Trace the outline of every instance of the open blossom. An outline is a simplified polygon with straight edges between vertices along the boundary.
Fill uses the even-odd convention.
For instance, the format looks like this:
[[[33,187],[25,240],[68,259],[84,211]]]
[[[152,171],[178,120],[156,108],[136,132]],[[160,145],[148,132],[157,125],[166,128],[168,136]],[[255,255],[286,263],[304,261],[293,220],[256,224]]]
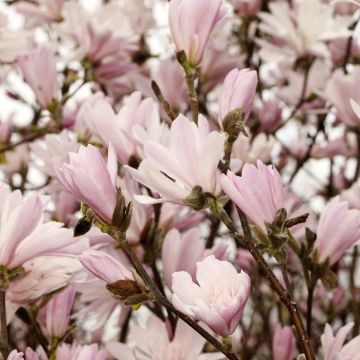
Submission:
[[[71,345],[63,343],[56,349],[56,358],[59,359],[89,360],[108,360],[108,354],[106,349],[101,349],[98,344],[80,345],[74,345],[76,344]]]
[[[291,2],[296,5],[291,8],[288,2],[283,1],[273,2],[269,4],[270,12],[262,12],[258,14],[261,20],[259,27],[262,32],[276,39],[276,45],[281,53],[285,54],[282,48],[285,44],[299,57],[305,56],[309,54],[322,57],[329,57],[330,53],[325,42],[333,39],[350,36],[350,33],[342,20],[333,16],[333,7],[326,5],[320,0],[304,0],[300,2]],[[264,41],[261,41],[262,46],[274,46]],[[318,21],[320,16],[323,21]]]
[[[229,72],[224,81],[219,99],[219,123],[222,128],[222,122],[226,116],[228,114],[232,111],[238,109],[243,111],[243,121],[246,122],[250,114],[256,91],[257,82],[258,80],[256,71],[248,69],[238,69],[236,68]]]
[[[355,323],[351,322],[344,326],[339,329],[334,337],[333,331],[330,325],[328,324],[325,325],[325,330],[321,338],[321,342],[324,358],[324,360],[356,360],[360,359],[360,335],[354,338],[344,345],[344,342],[347,336],[353,327]]]
[[[59,87],[56,68],[56,61],[52,50],[44,47],[38,50],[34,50],[24,55],[20,55],[17,59],[25,80],[31,87],[41,108],[47,108],[53,101],[58,99],[58,93]]]
[[[130,336],[134,343],[131,347],[125,344],[118,342],[111,342],[106,345],[108,350],[117,360],[135,360],[139,359],[137,354],[142,354],[141,360],[173,360],[177,359],[202,360],[219,360],[223,358],[223,355],[219,353],[213,353],[201,354],[203,348],[206,342],[206,340],[181,320],[179,319],[177,323],[175,333],[173,338],[170,342],[165,324],[159,318],[152,316],[147,320],[145,328],[135,325],[130,329]]]
[[[326,86],[325,93],[327,98],[336,108],[339,119],[348,126],[360,126],[360,120],[358,115],[355,110],[357,107],[353,105],[360,101],[358,86],[360,79],[360,66],[355,66],[352,72],[346,75],[341,69],[336,70],[332,75]],[[352,97],[352,102],[349,101]]]
[[[44,219],[44,199],[36,194],[24,200],[20,191],[18,190],[11,192],[8,186],[4,185],[0,185],[0,265],[12,269],[16,267],[21,266],[27,261],[43,255],[61,255],[69,253],[75,255],[79,252],[84,251],[83,242],[74,240],[71,230],[62,227],[63,223],[53,222],[49,222],[43,223]]]
[[[93,133],[101,138],[104,143],[112,143],[120,162],[126,165],[132,155],[139,157],[138,144],[136,135],[139,131],[138,128],[143,128],[147,129],[160,123],[158,106],[152,98],[141,99],[141,92],[135,92],[130,95],[127,101],[117,114],[115,114],[110,104],[103,98],[90,98],[84,105],[82,111],[88,126]],[[161,137],[161,133],[159,130],[157,136]],[[151,140],[159,140],[156,137]]]
[[[209,192],[215,195],[219,195],[221,191],[220,182],[220,172],[218,169],[218,162],[223,158],[225,135],[215,131],[210,132],[209,125],[206,119],[202,116],[199,117],[199,124],[198,126],[183,115],[179,115],[174,121],[171,127],[170,144],[167,148],[165,145],[151,141],[146,142],[144,147],[145,159],[141,163],[138,170],[127,167],[128,171],[141,183],[148,187],[160,195],[160,199],[154,199],[148,196],[134,196],[137,201],[145,203],[152,203],[169,201],[180,204],[184,204],[184,200],[188,197],[195,186],[200,186],[203,192]]]
[[[360,238],[360,211],[356,209],[349,209],[349,204],[345,201],[341,201],[339,196],[334,198],[327,204],[320,217],[318,228],[316,233],[317,237],[314,246],[319,263],[329,259],[331,265],[338,261],[346,251],[350,249]]]
[[[221,9],[221,0],[200,0],[196,1],[190,0],[171,0],[169,8],[169,23],[172,36],[176,46],[177,51],[185,51],[187,57],[191,64],[198,65],[201,63],[206,46],[210,35],[215,25],[223,16]]]
[[[196,268],[196,263],[201,260],[210,255],[214,255],[217,259],[222,260],[224,259],[227,251],[227,246],[223,243],[215,245],[212,249],[205,249],[205,241],[200,238],[200,234],[198,228],[194,228],[182,234],[177,229],[173,229],[168,232],[165,237],[162,249],[162,255],[164,279],[167,286],[171,288],[172,274],[179,271],[185,271],[190,274],[193,280],[195,280]]]
[[[196,279],[198,283],[194,283],[189,273],[182,271],[173,274],[172,289],[174,293],[172,300],[173,304],[178,310],[203,322],[211,328],[216,333],[222,336],[229,336],[234,332],[239,322],[250,293],[250,288],[251,284],[249,276],[243,271],[238,273],[235,268],[230,262],[217,260],[214,255],[212,255],[197,263]]]
[[[295,356],[296,346],[296,341],[290,326],[281,326],[280,324],[276,324],[272,342],[272,360],[286,360],[291,359]]]
[[[241,176],[237,176],[229,170],[227,175],[223,174],[221,180],[222,186],[224,191],[235,204],[262,230],[267,233],[266,224],[270,224],[274,221],[277,211],[284,207],[285,195],[285,189],[280,175],[276,169],[265,165],[261,161],[257,161],[257,166],[250,164],[246,164],[243,169]]]
[[[106,163],[98,149],[91,145],[80,147],[78,153],[69,153],[69,163],[65,163],[60,167],[55,167],[55,172],[57,177],[60,182],[66,189],[77,197],[96,212],[102,219],[110,223],[116,206],[117,196],[116,184],[117,172],[117,161],[115,152],[110,143],[108,154],[108,162]]]
[[[106,253],[99,251],[90,249],[83,252],[79,259],[83,266],[91,273],[95,276],[101,279],[107,283],[113,283],[119,280],[133,280],[134,278],[132,273],[127,269],[121,263],[111,256]]]

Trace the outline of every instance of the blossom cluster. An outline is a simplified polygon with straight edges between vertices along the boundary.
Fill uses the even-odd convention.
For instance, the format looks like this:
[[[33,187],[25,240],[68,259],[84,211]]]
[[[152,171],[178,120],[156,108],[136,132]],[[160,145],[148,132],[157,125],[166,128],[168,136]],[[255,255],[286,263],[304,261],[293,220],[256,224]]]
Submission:
[[[130,0],[12,0],[0,5],[0,239],[0,360],[198,360],[203,359],[360,360],[360,251],[360,80],[360,3],[354,0]]]

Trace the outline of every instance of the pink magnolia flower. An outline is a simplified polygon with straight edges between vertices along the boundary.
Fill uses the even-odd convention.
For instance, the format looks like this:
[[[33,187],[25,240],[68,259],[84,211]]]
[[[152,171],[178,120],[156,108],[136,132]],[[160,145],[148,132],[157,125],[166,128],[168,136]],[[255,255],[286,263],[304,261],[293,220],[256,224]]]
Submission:
[[[258,113],[259,120],[260,124],[260,131],[271,133],[275,131],[279,126],[281,122],[282,118],[282,109],[278,100],[276,99],[271,99],[263,103],[261,108]]]
[[[358,90],[358,86],[360,79],[360,66],[355,66],[352,72],[346,75],[341,69],[335,70],[325,88],[325,94],[327,98],[336,108],[339,119],[348,126],[359,126],[360,122],[359,117],[353,105],[360,101],[360,98]],[[351,105],[350,101],[351,97],[353,99]]]
[[[83,360],[108,360],[108,355],[106,349],[100,349],[98,344],[80,345],[73,344],[73,345],[63,343],[56,349],[56,359]]]
[[[257,166],[250,164],[246,164],[243,169],[241,176],[237,176],[229,170],[227,175],[223,174],[221,180],[222,186],[224,191],[229,197],[262,231],[267,232],[266,227],[267,223],[271,224],[274,220],[278,210],[284,207],[285,197],[285,189],[280,175],[276,169],[265,165],[261,161],[257,161]]]
[[[80,241],[74,241],[73,235],[71,230],[62,227],[63,223],[53,222],[49,222],[43,223],[44,219],[44,205],[45,199],[37,195],[34,195],[24,200],[20,191],[18,190],[11,192],[8,186],[4,185],[0,185],[0,265],[4,266],[10,269],[21,266],[28,260],[44,255],[57,255],[70,254],[75,255],[84,250],[84,244]]]
[[[48,358],[43,348],[39,347],[36,351],[36,352],[29,347],[27,347],[25,351],[25,355],[23,352],[19,352],[15,349],[11,352],[7,358],[7,360],[48,360]]]
[[[70,285],[60,292],[54,295],[45,308],[43,308],[39,314],[40,320],[43,315],[45,318],[45,326],[46,332],[50,338],[55,337],[61,339],[65,334],[68,329],[71,311],[75,295],[74,287]]]
[[[177,51],[185,51],[189,62],[195,66],[200,64],[202,60],[204,51],[206,47],[209,37],[215,25],[223,16],[221,9],[221,0],[200,0],[196,1],[188,0],[171,0],[169,8],[169,22],[171,34],[176,46]]]
[[[337,262],[343,255],[349,249],[360,239],[360,211],[356,209],[349,209],[349,204],[345,201],[341,201],[339,196],[334,198],[327,204],[320,217],[319,224],[317,230],[317,236],[314,247],[318,261],[322,262],[329,259],[331,265]]]
[[[243,121],[246,122],[250,114],[256,92],[256,88],[258,80],[256,71],[248,69],[244,69],[240,70],[236,68],[229,72],[224,81],[219,99],[219,123],[222,128],[222,122],[228,113],[234,110],[239,109],[243,111]]]
[[[56,62],[53,52],[47,48],[40,48],[42,49],[32,51],[24,55],[20,55],[17,59],[25,80],[30,86],[35,94],[37,102],[39,103],[40,107],[44,109],[51,105],[53,101],[58,99],[58,95],[59,85],[57,77]]]
[[[215,245],[212,249],[205,249],[205,240],[200,238],[200,234],[198,228],[194,228],[182,234],[176,229],[171,230],[165,235],[162,251],[163,272],[166,285],[171,288],[172,274],[179,271],[185,271],[190,274],[193,280],[195,280],[196,268],[196,263],[201,260],[210,255],[214,255],[217,259],[222,260],[226,257],[227,247],[224,243]]]
[[[119,280],[134,280],[133,274],[118,261],[114,258],[106,253],[99,251],[90,249],[83,252],[79,259],[83,266],[91,273],[95,276],[101,279],[107,283],[113,283]]]
[[[24,360],[24,353],[22,352],[18,352],[15,348],[14,351],[13,349],[7,358],[7,360]]]
[[[61,21],[61,13],[65,0],[37,0],[32,3],[21,1],[15,5],[16,11],[25,15],[47,21]]]
[[[207,360],[219,360],[223,358],[223,355],[219,353],[212,353],[202,354],[202,350],[206,342],[206,340],[180,319],[177,323],[175,333],[173,338],[170,342],[165,324],[159,318],[152,316],[147,320],[145,328],[135,325],[130,328],[130,336],[134,343],[131,346],[117,342],[111,342],[107,344],[107,349],[115,359],[122,360],[137,360],[140,353],[143,360],[150,360],[154,359],[161,360],[185,359],[198,360],[206,359]]]
[[[291,327],[287,326],[281,326],[280,324],[276,324],[272,342],[272,360],[286,360],[291,359],[295,356],[296,348],[296,341],[293,334]]]
[[[12,125],[11,121],[7,121],[0,123],[0,144],[3,143],[5,143],[9,141],[11,134],[11,129]]]
[[[220,172],[218,169],[218,163],[223,156],[225,135],[215,131],[210,132],[208,121],[200,115],[198,126],[183,115],[179,115],[172,124],[170,132],[170,144],[168,147],[159,143],[151,141],[146,142],[144,148],[146,158],[141,163],[138,170],[127,167],[128,171],[141,183],[145,185],[160,195],[160,199],[155,199],[148,196],[135,196],[136,200],[143,203],[149,203],[164,202],[168,201],[180,204],[184,204],[184,200],[191,192],[195,186],[200,186],[204,192],[209,192],[215,195],[219,195],[221,191],[220,182]]]
[[[202,321],[207,325],[216,333],[222,336],[229,336],[234,332],[239,322],[250,293],[250,288],[251,284],[249,276],[244,272],[237,273],[236,269],[230,262],[217,260],[214,255],[212,255],[197,263],[196,277],[198,284],[194,283],[189,273],[182,271],[173,274],[172,289],[174,293],[172,301],[175,308],[187,315]]]
[[[325,330],[321,338],[321,343],[324,356],[324,360],[335,360],[339,359],[344,360],[360,360],[360,335],[354,338],[344,345],[344,341],[354,325],[355,323],[351,322],[346,325],[340,328],[334,337],[333,331],[330,325],[328,324],[325,325]]]
[[[60,167],[55,167],[55,172],[59,181],[63,186],[96,212],[101,218],[110,223],[111,223],[114,210],[116,205],[117,199],[116,181],[117,175],[117,161],[115,151],[110,143],[108,153],[108,162],[106,164],[99,150],[92,145],[84,146],[80,146],[78,153],[69,153],[69,163],[65,163]]]
[[[132,155],[139,157],[143,154],[138,148],[139,144],[138,139],[142,137],[147,137],[138,128],[142,129],[146,133],[152,127],[158,125],[154,132],[150,138],[156,141],[161,139],[162,132],[160,122],[158,106],[152,98],[141,99],[141,92],[134,92],[116,115],[109,103],[104,99],[99,97],[95,99],[92,98],[85,103],[82,110],[87,124],[91,131],[101,139],[106,144],[111,142],[121,163],[126,164]]]

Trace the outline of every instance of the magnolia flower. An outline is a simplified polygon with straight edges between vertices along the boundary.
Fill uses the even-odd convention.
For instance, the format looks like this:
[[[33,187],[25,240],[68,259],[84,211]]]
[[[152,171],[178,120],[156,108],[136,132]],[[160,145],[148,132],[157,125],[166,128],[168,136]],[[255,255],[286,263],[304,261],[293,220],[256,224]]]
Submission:
[[[159,143],[149,141],[145,143],[144,150],[146,158],[141,163],[138,170],[128,167],[128,171],[141,183],[148,187],[161,196],[160,199],[155,199],[148,196],[135,196],[136,200],[142,203],[151,203],[164,202],[168,201],[180,204],[186,203],[185,199],[188,197],[195,186],[200,186],[202,191],[211,193],[215,195],[219,195],[221,191],[220,182],[220,172],[218,169],[218,163],[223,156],[225,135],[215,131],[210,132],[208,122],[204,117],[200,116],[198,126],[183,115],[179,115],[173,122],[170,130],[171,134],[170,145],[167,147]]]
[[[327,41],[342,37],[346,37],[351,34],[342,20],[333,16],[333,7],[327,5],[320,0],[304,0],[298,3],[291,9],[288,2],[273,2],[269,4],[270,12],[262,12],[258,14],[261,20],[259,27],[262,32],[274,38],[279,50],[283,50],[283,46],[286,45],[299,57],[305,56],[309,54],[322,57],[329,57],[330,53],[325,43]],[[262,46],[271,46],[268,42],[262,41]],[[320,15],[322,22],[318,21]]]
[[[272,133],[278,128],[281,123],[282,117],[282,109],[278,100],[276,99],[272,99],[264,102],[261,108],[258,113],[260,129],[259,130],[263,132]]]
[[[291,327],[287,326],[281,326],[280,324],[276,324],[272,342],[272,360],[286,360],[291,359],[295,356],[296,346],[296,341],[293,334]]]
[[[69,153],[69,163],[65,163],[60,167],[55,167],[55,173],[60,183],[69,191],[91,208],[104,220],[111,223],[117,200],[116,180],[117,176],[117,161],[115,151],[110,143],[108,153],[108,162],[106,164],[99,150],[92,145],[80,146],[78,153]]]
[[[106,253],[99,251],[90,249],[83,252],[79,259],[83,266],[91,273],[95,276],[101,279],[107,283],[113,283],[119,280],[134,280],[133,274],[124,266],[118,261],[114,258]]]
[[[250,164],[246,164],[243,169],[241,176],[237,176],[230,171],[222,175],[221,182],[224,191],[229,197],[262,231],[267,232],[266,224],[270,224],[274,221],[277,211],[284,207],[285,195],[285,189],[280,175],[276,169],[265,165],[261,161],[257,161],[257,166]]]
[[[165,237],[162,249],[162,256],[164,279],[167,286],[171,287],[172,274],[178,271],[185,271],[190,274],[193,280],[195,280],[196,268],[196,263],[208,256],[213,254],[218,259],[223,260],[226,254],[227,246],[223,243],[216,245],[211,249],[205,249],[205,240],[200,238],[200,234],[198,228],[194,228],[182,234],[177,229],[173,229],[168,232]]]
[[[325,330],[321,338],[321,343],[324,356],[324,360],[360,360],[360,336],[358,336],[349,341],[347,344],[343,345],[346,338],[349,333],[354,325],[355,323],[351,322],[346,325],[340,328],[334,337],[333,331],[330,325],[328,324],[325,325]]]
[[[4,185],[0,185],[0,265],[9,269],[13,269],[36,257],[44,255],[57,255],[70,254],[75,255],[84,250],[84,243],[80,241],[75,241],[71,230],[62,227],[63,223],[53,222],[43,223],[44,217],[44,207],[45,199],[37,195],[34,195],[24,200],[19,190],[11,192],[8,186]]]
[[[176,46],[177,51],[183,51],[186,53],[188,61],[195,66],[200,64],[202,60],[204,51],[206,47],[209,37],[216,23],[221,19],[223,15],[221,11],[221,0],[200,0],[196,1],[190,0],[171,0],[169,8],[169,22],[171,34]]]
[[[53,52],[47,48],[42,48],[39,50],[35,50],[24,55],[20,55],[18,58],[18,63],[24,76],[25,81],[28,83],[34,92],[37,100],[41,108],[46,108],[51,105],[53,101],[58,99],[58,93],[59,85],[57,77],[56,62]]]
[[[245,69],[240,70],[236,68],[229,72],[224,81],[219,99],[219,123],[222,128],[223,126],[223,121],[228,114],[232,111],[238,109],[243,112],[243,121],[246,122],[250,114],[256,91],[257,81],[257,74],[255,70]]]
[[[50,338],[55,337],[61,339],[65,334],[68,329],[71,311],[75,295],[74,287],[70,285],[60,292],[54,295],[46,306],[45,308],[41,309],[39,314],[40,320],[42,316],[46,317],[44,318],[45,328],[47,333]]]
[[[356,209],[349,209],[349,204],[345,201],[341,201],[339,196],[337,196],[328,203],[321,214],[318,227],[316,232],[317,236],[314,246],[316,252],[316,256],[319,262],[323,262],[328,258],[331,266],[340,259],[346,251],[350,249],[360,238],[360,211]]]
[[[355,66],[352,72],[346,75],[341,69],[336,70],[332,75],[326,86],[325,93],[327,98],[336,108],[339,119],[348,126],[359,126],[360,122],[357,110],[356,101],[359,102],[360,98],[358,94],[358,86],[360,79],[360,66]]]
[[[158,106],[152,98],[148,98],[141,100],[141,92],[134,92],[119,112],[115,114],[110,104],[103,98],[97,96],[89,99],[84,105],[82,109],[82,115],[86,118],[86,123],[92,132],[99,137],[105,144],[112,143],[120,162],[126,165],[132,155],[139,157],[138,142],[135,132],[139,132],[138,128],[149,128],[154,125],[159,124],[157,131],[156,137],[151,140],[160,140],[161,135],[160,128],[160,122]]]
[[[230,262],[217,260],[214,255],[212,255],[197,263],[196,279],[198,284],[194,283],[189,273],[182,271],[173,274],[172,289],[174,293],[172,301],[175,308],[187,315],[194,317],[198,320],[202,321],[212,329],[217,334],[223,336],[228,336],[232,334],[238,325],[248,298],[250,294],[250,277],[244,272],[237,273],[234,267]]]
[[[15,5],[16,11],[25,15],[36,18],[46,21],[61,21],[61,13],[63,5],[65,0],[37,0],[32,3],[21,1]]]
[[[223,358],[223,355],[219,353],[212,353],[202,354],[202,350],[206,342],[206,340],[181,320],[179,319],[177,323],[175,333],[173,338],[170,342],[165,324],[159,318],[152,316],[147,321],[146,328],[134,325],[130,329],[130,336],[134,343],[131,346],[117,342],[111,342],[107,344],[108,351],[113,355],[115,359],[122,360],[135,360],[139,359],[137,355],[141,354],[141,360],[167,360],[184,359],[199,360],[203,359],[210,360],[219,360]]]

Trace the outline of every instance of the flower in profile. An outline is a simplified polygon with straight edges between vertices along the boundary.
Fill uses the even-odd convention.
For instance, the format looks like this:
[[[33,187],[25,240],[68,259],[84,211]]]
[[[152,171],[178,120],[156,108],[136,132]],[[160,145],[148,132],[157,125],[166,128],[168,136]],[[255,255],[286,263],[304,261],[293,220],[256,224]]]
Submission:
[[[290,326],[281,326],[280,324],[276,324],[272,342],[272,360],[286,360],[291,359],[295,356],[296,348],[296,341]]]
[[[169,8],[169,22],[171,34],[176,46],[177,51],[184,51],[190,64],[195,66],[201,63],[205,49],[209,39],[210,34],[217,23],[223,16],[221,9],[221,0],[199,0],[195,1],[191,0],[171,0]]]
[[[336,108],[338,118],[345,124],[351,127],[359,126],[360,120],[357,111],[358,107],[356,106],[360,99],[358,92],[358,86],[360,79],[360,66],[355,66],[352,72],[345,75],[341,69],[335,70],[325,88],[325,94],[327,98]]]
[[[221,192],[220,179],[220,171],[217,166],[223,156],[224,150],[225,135],[215,131],[210,131],[208,121],[202,116],[199,117],[199,124],[198,126],[183,115],[179,115],[172,124],[170,131],[170,145],[166,146],[157,142],[151,141],[146,142],[144,148],[145,158],[141,163],[138,170],[128,167],[126,167],[135,179],[155,192],[159,198],[153,198],[143,195],[134,196],[137,201],[148,204],[168,201],[179,204],[189,204],[189,196],[195,187],[204,192],[208,192],[218,196]]]
[[[321,338],[321,342],[324,358],[324,360],[354,360],[359,358],[360,344],[360,336],[357,336],[344,345],[344,342],[347,336],[353,327],[355,323],[351,322],[344,326],[339,329],[335,336],[331,327],[328,323],[325,326],[325,330]]]
[[[75,255],[84,250],[84,242],[74,240],[71,230],[64,228],[62,223],[54,222],[53,221],[44,223],[44,208],[47,200],[37,195],[24,199],[19,189],[11,192],[8,186],[4,185],[0,185],[0,265],[5,267],[10,270],[23,265],[26,262],[34,258],[45,255],[59,255],[70,254]]]
[[[115,151],[110,143],[108,153],[108,162],[106,163],[98,149],[91,145],[80,147],[78,153],[69,153],[69,163],[65,163],[59,167],[55,167],[55,172],[58,180],[65,188],[92,209],[104,220],[111,224],[113,214],[117,203],[117,192],[116,188],[117,170],[118,166]]]
[[[37,100],[41,108],[46,109],[53,103],[53,101],[58,99],[58,95],[59,85],[57,77],[56,62],[53,52],[49,49],[44,47],[38,50],[34,50],[26,54],[19,56],[17,60],[23,74],[25,80],[30,86],[34,92]]]
[[[286,192],[280,175],[276,169],[265,165],[261,161],[257,161],[257,166],[250,164],[246,164],[243,168],[241,176],[237,176],[230,171],[222,175],[221,182],[224,191],[229,197],[251,220],[259,228],[266,233],[267,231],[266,224],[271,224],[275,219],[277,211],[285,207],[284,206]]]
[[[329,260],[330,265],[332,265],[340,259],[346,251],[350,249],[360,238],[360,211],[357,209],[349,209],[349,204],[345,201],[341,201],[339,196],[337,196],[328,203],[321,214],[316,234],[317,234],[316,240],[314,244],[314,248],[316,252],[316,257],[319,262],[323,262]]]
[[[190,274],[183,271],[174,273],[172,284],[173,296],[172,301],[175,308],[187,315],[194,317],[198,320],[202,321],[212,329],[217,334],[223,336],[229,336],[234,332],[239,322],[250,293],[251,282],[249,276],[243,271],[238,273],[235,268],[230,262],[217,260],[214,255],[212,255],[197,263],[196,279],[198,283],[194,283]]]
[[[223,121],[230,112],[234,110],[240,110],[242,114],[242,121],[245,123],[249,117],[256,92],[256,88],[258,80],[256,71],[248,69],[240,69],[235,68],[227,74],[223,83],[219,100],[219,123],[222,128],[223,126]]]

